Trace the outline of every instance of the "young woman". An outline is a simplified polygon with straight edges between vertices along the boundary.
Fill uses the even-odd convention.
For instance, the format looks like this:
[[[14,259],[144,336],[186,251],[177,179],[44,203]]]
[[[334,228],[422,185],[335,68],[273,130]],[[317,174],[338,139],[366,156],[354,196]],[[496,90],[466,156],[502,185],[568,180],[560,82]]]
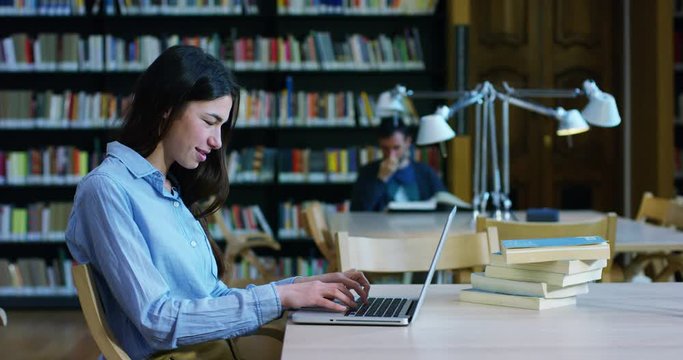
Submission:
[[[291,278],[265,285],[236,289],[229,288],[220,280],[224,267],[219,250],[207,231],[205,216],[220,208],[226,199],[229,186],[222,146],[228,142],[238,112],[239,92],[231,74],[219,61],[195,47],[174,46],[163,52],[141,76],[137,83],[131,108],[127,114],[120,141],[107,144],[107,155],[102,164],[88,174],[78,186],[66,234],[68,248],[77,262],[91,264],[109,324],[116,338],[132,359],[147,358],[165,350],[201,352],[199,358],[230,355],[227,343],[219,340],[247,334],[282,315],[283,309],[318,305],[338,312],[355,305],[351,288],[365,300],[370,287],[364,275],[357,271]],[[198,202],[211,196],[215,199],[207,208],[201,209]]]

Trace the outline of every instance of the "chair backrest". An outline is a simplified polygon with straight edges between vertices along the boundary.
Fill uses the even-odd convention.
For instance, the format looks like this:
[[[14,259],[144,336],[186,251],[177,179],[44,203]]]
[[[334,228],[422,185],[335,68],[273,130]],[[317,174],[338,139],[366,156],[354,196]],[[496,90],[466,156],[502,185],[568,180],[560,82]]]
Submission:
[[[95,284],[94,279],[90,265],[86,264],[73,266],[72,272],[74,283],[78,293],[79,302],[91,334],[105,358],[109,360],[129,360],[130,358],[118,344],[111,331],[108,325]]]
[[[328,228],[323,208],[319,202],[313,202],[308,205],[304,211],[304,227],[309,236],[312,238],[316,246],[320,252],[328,262],[328,271],[333,272],[339,270],[338,265],[338,256],[334,239]]]
[[[666,219],[665,224],[667,226],[673,226],[679,230],[683,230],[683,201],[679,200],[674,200],[676,201],[672,201],[669,212]]]
[[[595,220],[569,223],[563,222],[544,223],[534,222],[499,221],[481,216],[477,218],[476,228],[478,232],[486,231],[488,228],[495,227],[498,235],[499,240],[554,237],[589,236],[601,236],[609,243],[611,255],[604,272],[608,272],[614,256],[616,236],[616,227],[617,215],[614,213],[608,213],[605,217],[600,217]]]
[[[0,308],[0,326],[6,326],[7,324],[7,316],[4,310],[5,309]]]
[[[351,236],[346,232],[338,232],[337,237],[341,271],[356,269],[367,272],[384,273],[428,271],[439,240],[438,236],[421,238],[375,238],[355,236]],[[436,270],[461,269],[488,264],[490,260],[488,239],[485,233],[450,235],[443,249]]]
[[[665,225],[672,202],[672,200],[667,198],[656,197],[650,192],[645,192],[642,197],[639,209],[637,214],[635,220],[655,223],[659,225]]]

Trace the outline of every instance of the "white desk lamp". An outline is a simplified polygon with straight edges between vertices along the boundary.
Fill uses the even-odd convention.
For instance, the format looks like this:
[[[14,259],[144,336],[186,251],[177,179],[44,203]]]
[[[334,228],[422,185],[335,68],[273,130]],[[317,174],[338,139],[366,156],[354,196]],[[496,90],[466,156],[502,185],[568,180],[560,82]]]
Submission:
[[[417,98],[433,98],[459,96],[458,100],[450,106],[440,106],[434,113],[421,118],[416,142],[417,146],[439,143],[442,154],[446,155],[444,142],[453,138],[456,134],[449,126],[447,120],[460,110],[473,105],[477,105],[475,110],[475,152],[473,180],[473,200],[474,216],[485,211],[489,198],[492,199],[496,217],[508,219],[512,217],[511,209],[509,171],[509,104],[553,118],[559,123],[555,134],[562,136],[579,134],[589,130],[589,124],[604,127],[611,127],[620,124],[620,117],[613,96],[601,91],[593,81],[587,79],[583,84],[584,90],[574,89],[532,89],[520,90],[514,89],[503,83],[505,93],[498,91],[490,82],[484,82],[471,91],[449,92],[413,92],[400,85],[396,86],[392,91],[383,93],[378,102],[378,113],[382,111],[397,113],[405,111],[401,99],[406,96]],[[576,97],[580,95],[587,95],[589,102],[582,112],[574,109],[566,110],[560,107],[554,109],[522,99],[524,97],[544,97],[561,98]],[[497,99],[502,101],[502,140],[503,158],[502,185],[498,159],[497,139],[494,102]],[[488,192],[488,158],[491,158],[493,187],[492,192]]]
[[[593,80],[587,80],[583,82],[584,92],[589,99],[588,103],[581,113],[584,119],[592,125],[602,127],[613,127],[619,125],[621,120],[615,100],[613,96],[600,90]]]

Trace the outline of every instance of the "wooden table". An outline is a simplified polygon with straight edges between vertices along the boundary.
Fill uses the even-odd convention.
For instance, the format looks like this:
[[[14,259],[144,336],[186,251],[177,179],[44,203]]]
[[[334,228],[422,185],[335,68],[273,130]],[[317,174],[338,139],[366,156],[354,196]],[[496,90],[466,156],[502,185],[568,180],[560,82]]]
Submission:
[[[349,213],[338,213],[331,217],[329,226],[331,231],[348,231],[350,235],[361,236],[391,237],[396,236],[413,236],[417,237],[430,236],[438,237],[448,214],[439,212],[423,213],[386,213],[353,212]],[[683,232],[619,217],[617,221],[617,235],[615,247],[615,252],[658,252],[683,251]],[[470,233],[475,231],[475,224],[469,212],[459,212],[456,216],[450,230],[451,234],[464,233]],[[591,219],[603,215],[595,211],[561,211],[560,216],[560,221],[572,222]],[[524,219],[524,214],[518,214],[519,219]]]
[[[654,357],[664,359],[683,359],[683,283],[626,284],[590,284],[590,293],[578,297],[577,306],[538,311],[466,303],[458,301],[458,292],[469,285],[430,285],[426,301],[416,321],[407,327],[336,326],[287,324],[282,359],[487,359],[646,359]],[[391,289],[392,295],[397,289],[405,296],[415,296],[419,290],[418,285],[375,285],[371,290],[372,295],[379,296]]]

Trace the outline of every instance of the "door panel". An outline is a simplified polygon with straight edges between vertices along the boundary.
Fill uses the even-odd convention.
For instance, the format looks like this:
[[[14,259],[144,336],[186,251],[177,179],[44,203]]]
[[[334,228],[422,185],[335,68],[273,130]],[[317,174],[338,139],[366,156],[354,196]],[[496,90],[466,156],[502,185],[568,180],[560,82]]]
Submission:
[[[471,2],[472,14],[470,49],[470,87],[483,81],[490,81],[499,89],[503,80],[518,88],[578,88],[586,78],[594,79],[604,91],[614,93],[613,82],[616,61],[612,58],[614,50],[613,14],[617,13],[615,1],[567,0],[477,0]],[[555,136],[557,122],[553,119],[511,106],[510,111],[510,150],[512,199],[514,208],[548,206],[562,208],[592,208],[602,210],[617,209],[617,196],[620,192],[618,142],[620,130],[592,128],[589,132],[568,139]],[[547,106],[582,109],[586,102],[584,97],[577,99],[532,99]],[[500,105],[495,110],[500,118]]]

